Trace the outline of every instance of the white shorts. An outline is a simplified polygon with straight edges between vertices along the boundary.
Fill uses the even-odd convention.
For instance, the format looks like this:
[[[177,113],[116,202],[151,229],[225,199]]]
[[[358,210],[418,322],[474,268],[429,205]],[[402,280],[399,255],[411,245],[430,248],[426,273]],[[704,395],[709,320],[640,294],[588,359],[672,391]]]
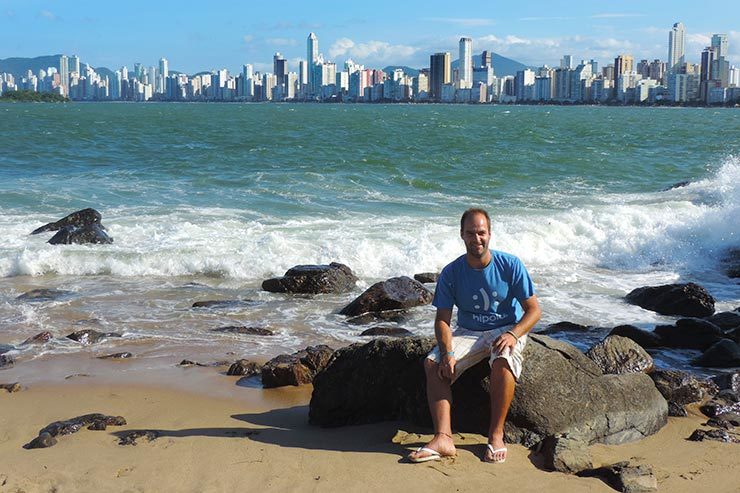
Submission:
[[[512,373],[517,381],[521,373],[523,360],[522,354],[527,340],[526,335],[520,337],[513,350],[506,349],[503,353],[493,353],[491,344],[503,333],[511,329],[514,325],[510,325],[487,331],[474,331],[462,328],[454,329],[452,336],[452,351],[456,361],[453,382],[465,371],[489,356],[489,365],[492,365],[495,360],[501,358],[506,360]],[[429,360],[440,362],[440,352],[437,345],[427,356]]]

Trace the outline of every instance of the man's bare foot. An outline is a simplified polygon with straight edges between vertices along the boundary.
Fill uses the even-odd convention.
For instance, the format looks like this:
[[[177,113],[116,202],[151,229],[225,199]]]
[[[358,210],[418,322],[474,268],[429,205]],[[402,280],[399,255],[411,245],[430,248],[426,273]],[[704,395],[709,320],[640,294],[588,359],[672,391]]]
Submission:
[[[492,463],[501,463],[505,462],[507,455],[507,449],[502,437],[493,437],[489,439],[484,456],[484,461]]]
[[[410,461],[415,462],[423,462],[427,460],[434,460],[438,457],[432,452],[436,452],[441,457],[448,457],[456,455],[456,449],[451,435],[444,433],[436,433],[431,441],[418,450],[412,452],[407,456]]]

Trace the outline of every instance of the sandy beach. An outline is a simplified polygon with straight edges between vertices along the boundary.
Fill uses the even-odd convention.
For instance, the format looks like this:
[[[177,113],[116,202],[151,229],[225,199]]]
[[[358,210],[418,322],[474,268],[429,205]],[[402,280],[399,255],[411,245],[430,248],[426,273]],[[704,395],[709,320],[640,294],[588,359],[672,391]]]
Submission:
[[[408,464],[403,460],[406,450],[427,441],[429,432],[400,421],[327,430],[307,424],[311,385],[270,390],[236,386],[237,377],[212,376],[213,369],[195,369],[206,386],[199,394],[185,389],[97,382],[95,378],[70,380],[57,385],[35,385],[14,393],[0,392],[0,492],[182,491],[186,492],[231,491],[244,488],[265,491],[475,491],[503,488],[515,491],[615,491],[600,479],[571,476],[542,470],[542,457],[521,446],[511,446],[506,464],[492,465],[480,461],[486,438],[470,434],[455,435],[459,453],[455,458],[424,464]],[[638,442],[616,446],[597,445],[590,447],[595,466],[629,460],[652,466],[661,492],[697,491],[736,492],[740,476],[740,455],[736,445],[713,442],[690,442],[685,439],[706,420],[691,406],[688,418],[669,418],[669,424],[655,435]],[[95,412],[125,417],[127,425],[94,432],[83,428],[75,434],[59,437],[56,446],[45,449],[26,450],[22,447],[50,422]],[[141,438],[135,446],[117,444],[122,431],[155,430],[161,435],[151,442]]]

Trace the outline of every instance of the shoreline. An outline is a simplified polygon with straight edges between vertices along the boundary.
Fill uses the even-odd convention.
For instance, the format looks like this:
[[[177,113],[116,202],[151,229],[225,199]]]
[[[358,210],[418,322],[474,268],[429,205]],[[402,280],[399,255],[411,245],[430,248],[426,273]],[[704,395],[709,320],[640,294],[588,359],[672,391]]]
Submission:
[[[0,475],[0,491],[223,491],[251,486],[270,491],[370,491],[385,490],[476,491],[493,486],[515,487],[517,491],[541,491],[544,485],[551,491],[615,491],[599,479],[573,476],[543,470],[541,456],[519,445],[511,445],[508,462],[499,465],[485,464],[480,459],[486,437],[473,434],[455,434],[459,454],[454,458],[423,464],[407,464],[402,460],[408,449],[419,446],[430,438],[430,430],[417,429],[408,423],[392,422],[328,429],[308,425],[308,403],[312,386],[268,390],[238,387],[225,380],[211,382],[215,396],[148,384],[128,385],[68,381],[62,384],[31,386],[16,393],[0,393],[0,404],[4,410],[0,418],[0,455],[4,457]],[[722,493],[734,491],[740,468],[732,451],[736,445],[716,442],[690,442],[684,439],[705,420],[694,406],[689,406],[688,418],[669,418],[668,425],[656,434],[639,441],[616,446],[591,445],[594,467],[629,460],[651,465],[658,482],[659,491],[692,492],[698,488]],[[82,429],[75,434],[58,437],[58,444],[48,449],[24,450],[21,446],[31,440],[47,423],[93,412],[124,416],[128,424],[101,431]],[[136,446],[120,446],[117,441],[122,432],[132,430],[155,430],[161,435],[152,442],[140,438]]]

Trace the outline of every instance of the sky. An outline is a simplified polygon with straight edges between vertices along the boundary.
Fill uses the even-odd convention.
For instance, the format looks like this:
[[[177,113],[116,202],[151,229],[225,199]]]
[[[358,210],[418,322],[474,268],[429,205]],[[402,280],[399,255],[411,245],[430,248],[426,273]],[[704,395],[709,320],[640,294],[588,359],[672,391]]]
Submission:
[[[667,59],[668,33],[675,22],[683,22],[687,33],[686,60],[698,64],[702,48],[709,45],[712,33],[728,34],[730,63],[740,66],[740,11],[737,0],[612,1],[588,2],[530,0],[526,1],[443,1],[433,0],[311,1],[199,2],[197,7],[188,2],[165,0],[125,0],[121,1],[77,0],[0,0],[0,59],[60,54],[78,55],[83,63],[115,69],[137,63],[155,67],[161,57],[168,58],[170,69],[191,74],[225,68],[239,73],[243,64],[251,63],[259,71],[272,71],[272,56],[277,51],[289,60],[289,69],[297,72],[298,60],[306,58],[306,38],[311,31],[318,36],[320,53],[341,66],[348,57],[369,68],[381,68],[388,65],[405,65],[417,68],[428,67],[430,53],[448,50],[456,60],[460,36],[472,37],[474,54],[486,49],[531,66],[558,66],[563,54],[573,55],[574,60],[595,59],[602,65],[609,63],[619,54],[631,54],[636,59]]]

